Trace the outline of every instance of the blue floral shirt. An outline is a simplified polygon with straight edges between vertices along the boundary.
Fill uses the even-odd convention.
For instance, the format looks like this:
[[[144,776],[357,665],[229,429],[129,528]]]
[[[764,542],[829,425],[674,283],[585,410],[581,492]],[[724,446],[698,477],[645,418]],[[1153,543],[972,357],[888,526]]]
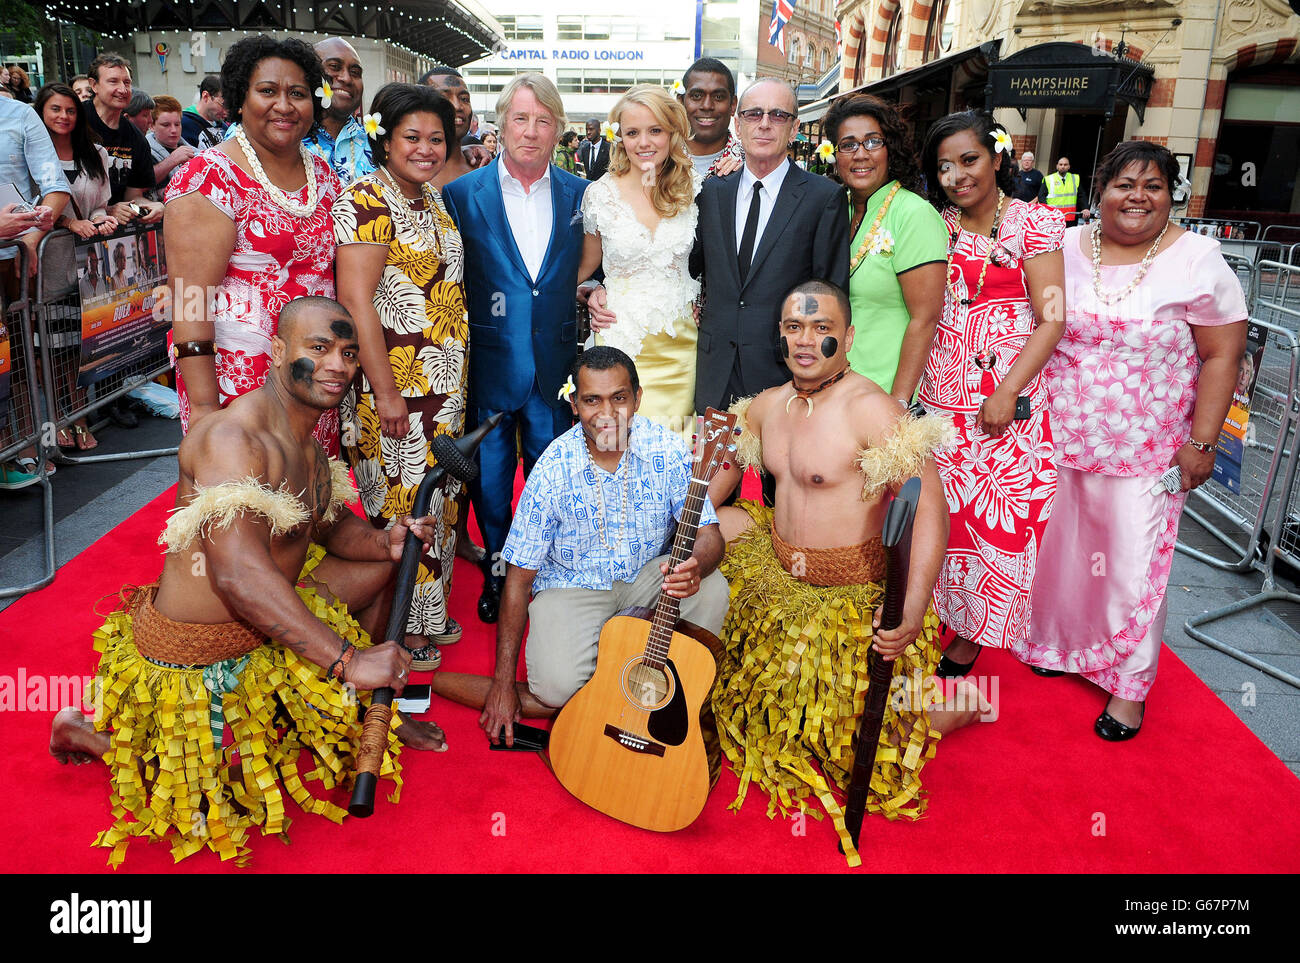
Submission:
[[[303,142],[307,149],[328,162],[344,187],[375,170],[368,136],[363,127],[354,117],[350,117],[341,129],[337,140],[319,125]]]
[[[678,436],[646,419],[634,416],[630,424],[628,447],[613,474],[594,465],[587,452],[581,424],[555,439],[535,464],[522,493],[502,555],[508,563],[538,572],[533,583],[533,594],[552,588],[611,589],[614,581],[631,583],[646,564],[669,550],[673,523],[681,517],[693,469],[691,452]],[[699,526],[717,523],[716,513],[706,494],[700,514]],[[607,548],[602,544],[598,520],[603,496]]]

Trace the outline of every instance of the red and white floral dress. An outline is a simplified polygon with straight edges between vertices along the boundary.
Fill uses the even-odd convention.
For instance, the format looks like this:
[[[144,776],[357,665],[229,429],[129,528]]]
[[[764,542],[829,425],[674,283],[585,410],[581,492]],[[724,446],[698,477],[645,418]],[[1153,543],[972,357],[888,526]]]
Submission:
[[[218,286],[210,313],[215,326],[216,368],[221,406],[264,383],[269,366],[272,337],[276,331],[280,312],[289,301],[304,296],[335,297],[334,265],[335,247],[331,209],[340,192],[340,183],[326,162],[313,155],[318,193],[318,205],[308,217],[297,217],[276,204],[264,188],[220,149],[203,150],[173,175],[164,196],[167,202],[196,191],[236,223],[236,243],[224,278]],[[339,417],[337,408],[323,412],[314,433],[331,457],[339,456]],[[190,406],[179,368],[176,374],[183,432],[188,431]],[[307,200],[306,185],[288,196],[300,205]],[[186,229],[168,224],[169,232]]]
[[[931,414],[951,416],[958,436],[955,448],[935,454],[950,513],[949,543],[934,593],[935,610],[952,631],[983,646],[1004,648],[1024,640],[1029,627],[1031,589],[1038,550],[1051,510],[1057,480],[1045,382],[1040,372],[1023,391],[1031,400],[1031,418],[1013,422],[997,439],[976,428],[980,404],[992,393],[1018,358],[1035,325],[1024,269],[1025,259],[1061,249],[1065,224],[1061,215],[1049,208],[1008,199],[995,241],[960,228],[958,208],[949,207],[942,213],[952,241],[944,309],[920,387],[919,400]],[[979,281],[991,243],[997,244],[981,290]],[[971,305],[959,303],[964,298],[976,298]]]

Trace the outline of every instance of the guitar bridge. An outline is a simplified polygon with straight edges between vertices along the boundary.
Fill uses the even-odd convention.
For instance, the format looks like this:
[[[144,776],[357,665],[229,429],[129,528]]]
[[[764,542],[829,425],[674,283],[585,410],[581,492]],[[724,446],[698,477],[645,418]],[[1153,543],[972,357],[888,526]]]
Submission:
[[[653,755],[660,757],[664,756],[665,749],[663,745],[648,738],[628,732],[611,724],[607,724],[604,729],[604,734],[634,752]]]

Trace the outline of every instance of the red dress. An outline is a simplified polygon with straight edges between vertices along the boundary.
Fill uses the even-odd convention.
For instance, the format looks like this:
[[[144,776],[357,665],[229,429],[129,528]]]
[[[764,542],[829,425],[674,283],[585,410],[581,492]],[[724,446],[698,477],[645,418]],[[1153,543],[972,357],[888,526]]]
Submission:
[[[1053,442],[1044,380],[1040,372],[1022,392],[1031,398],[1031,418],[1012,424],[996,439],[975,427],[980,404],[997,386],[1018,357],[1035,324],[1023,268],[1025,258],[1061,249],[1065,223],[1058,211],[1009,198],[997,234],[997,246],[978,298],[968,306],[958,301],[975,295],[990,243],[988,236],[973,234],[959,228],[959,211],[951,206],[942,213],[950,234],[954,233],[944,308],[920,388],[919,399],[930,413],[951,415],[958,435],[955,448],[935,455],[950,513],[950,539],[933,598],[937,615],[957,634],[981,645],[1003,648],[1024,641],[1029,626],[1030,594],[1038,549],[1050,514],[1056,483]]]
[[[310,216],[299,218],[275,204],[264,189],[219,148],[202,151],[174,173],[164,195],[168,202],[196,190],[236,224],[236,243],[225,277],[218,287],[210,313],[215,326],[216,356],[215,361],[221,405],[265,383],[272,343],[281,309],[292,299],[312,295],[335,297],[333,226],[330,211],[340,192],[339,181],[326,162],[312,155],[318,191],[318,204]],[[337,408],[323,412],[314,432],[331,457],[339,457],[339,417]],[[190,406],[179,368],[176,373],[183,431],[188,431]],[[297,203],[306,202],[306,185],[288,196]]]

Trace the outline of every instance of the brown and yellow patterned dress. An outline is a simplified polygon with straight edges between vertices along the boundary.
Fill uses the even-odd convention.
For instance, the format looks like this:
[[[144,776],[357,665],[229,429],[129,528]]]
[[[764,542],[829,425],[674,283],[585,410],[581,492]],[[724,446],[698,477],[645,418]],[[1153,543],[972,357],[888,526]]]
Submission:
[[[436,189],[432,189],[433,209],[414,208],[376,172],[355,182],[341,194],[333,210],[336,244],[381,244],[388,248],[387,261],[374,297],[396,385],[407,406],[411,428],[404,439],[382,437],[375,397],[363,370],[354,401],[351,392],[342,409],[343,437],[346,455],[353,469],[366,515],[376,527],[386,527],[412,509],[416,490],[431,464],[429,441],[436,433],[460,437],[464,425],[468,337],[463,280],[463,248],[460,234]],[[443,522],[435,543],[422,555],[407,632],[424,636],[446,632],[460,483],[450,477],[431,503],[430,514]]]

